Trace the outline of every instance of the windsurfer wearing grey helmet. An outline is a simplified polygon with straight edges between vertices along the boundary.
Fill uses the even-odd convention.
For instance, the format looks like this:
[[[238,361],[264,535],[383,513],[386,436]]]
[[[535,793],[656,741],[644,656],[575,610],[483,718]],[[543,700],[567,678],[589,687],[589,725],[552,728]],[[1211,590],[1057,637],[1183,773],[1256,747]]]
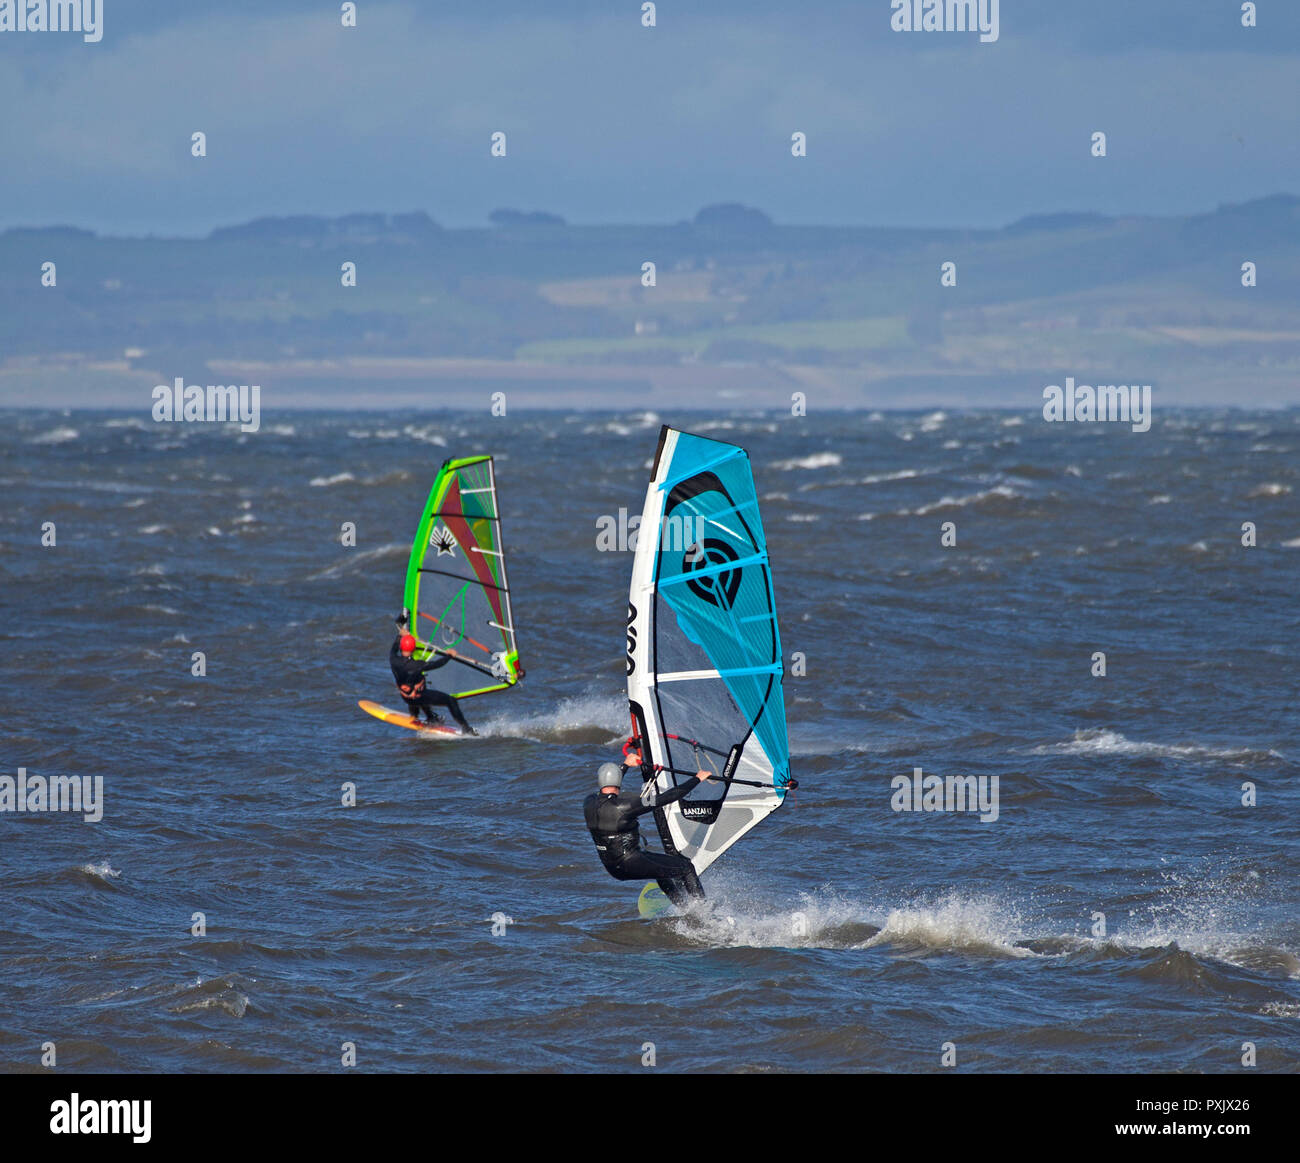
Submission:
[[[642,849],[638,817],[682,798],[710,777],[710,771],[702,770],[689,780],[664,793],[640,796],[621,790],[627,769],[642,766],[639,751],[631,750],[625,757],[622,766],[606,762],[597,771],[598,791],[587,796],[584,802],[585,819],[606,870],[617,880],[654,879],[665,894],[676,904],[682,905],[689,895],[702,898],[704,894],[691,861],[678,854],[649,852]]]

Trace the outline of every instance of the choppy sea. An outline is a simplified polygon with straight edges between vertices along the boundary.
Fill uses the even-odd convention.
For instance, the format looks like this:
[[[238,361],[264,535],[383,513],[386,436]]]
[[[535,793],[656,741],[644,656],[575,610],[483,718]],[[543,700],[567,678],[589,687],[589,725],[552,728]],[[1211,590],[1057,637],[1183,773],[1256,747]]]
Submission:
[[[939,1070],[946,1052],[963,1071],[1238,1072],[1249,1042],[1261,1071],[1300,1071],[1300,412],[1163,412],[1146,434],[1115,424],[1047,424],[1034,413],[851,413],[800,418],[717,414],[279,414],[254,432],[116,413],[17,411],[0,415],[0,776],[102,777],[102,816],[0,811],[0,1068],[34,1071],[52,1041],[60,1068],[88,1071],[333,1071],[351,1042],[359,1069],[382,1071],[640,1071],[648,1054],[666,1071]],[[634,886],[609,880],[583,827],[581,801],[625,734],[624,627],[630,554],[597,550],[598,523],[639,511],[661,421],[749,448],[769,538],[785,656],[803,655],[785,685],[797,794],[705,875],[710,904],[688,915],[640,920]],[[495,453],[525,683],[464,706],[482,738],[442,743],[368,719],[356,700],[394,701],[386,659],[414,526],[439,463],[475,451]],[[923,773],[997,778],[998,814],[898,811],[892,780]]]

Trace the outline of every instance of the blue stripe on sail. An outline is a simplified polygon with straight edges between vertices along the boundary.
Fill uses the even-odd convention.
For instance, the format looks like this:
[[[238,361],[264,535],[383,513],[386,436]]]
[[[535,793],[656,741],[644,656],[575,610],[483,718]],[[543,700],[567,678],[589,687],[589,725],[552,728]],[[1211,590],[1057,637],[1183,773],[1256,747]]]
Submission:
[[[685,480],[701,472],[706,471],[739,457],[748,456],[743,449],[732,446],[730,451],[707,460],[699,460],[679,476],[668,477],[658,486],[661,491],[669,490]],[[679,454],[682,444],[682,440],[689,435],[684,433],[679,436],[678,446]],[[674,455],[673,468],[677,465],[678,455]],[[691,437],[691,439],[700,440],[707,438]],[[716,444],[721,442],[711,441]]]
[[[716,565],[693,568],[688,572],[684,572],[671,577],[660,579],[660,588],[722,573],[728,573],[752,564],[766,564],[767,556],[764,552],[756,555],[723,562]]]

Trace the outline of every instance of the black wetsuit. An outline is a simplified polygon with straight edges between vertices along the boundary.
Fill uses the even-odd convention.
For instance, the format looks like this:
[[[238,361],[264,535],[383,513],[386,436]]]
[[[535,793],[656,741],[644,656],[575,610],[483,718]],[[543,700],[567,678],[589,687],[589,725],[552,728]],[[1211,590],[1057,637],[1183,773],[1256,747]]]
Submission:
[[[390,666],[401,696],[406,703],[412,717],[418,719],[420,710],[425,710],[429,722],[436,721],[433,707],[446,707],[463,731],[470,729],[456,699],[451,695],[426,687],[425,674],[450,662],[450,656],[441,655],[429,660],[422,661],[403,655],[400,649],[401,633],[390,648]]]
[[[684,783],[645,802],[638,796],[625,791],[618,794],[592,793],[584,802],[585,819],[605,868],[618,880],[655,879],[663,891],[676,903],[681,904],[688,894],[700,897],[704,895],[692,863],[680,854],[648,852],[642,849],[638,817],[684,797],[701,782],[696,776]]]

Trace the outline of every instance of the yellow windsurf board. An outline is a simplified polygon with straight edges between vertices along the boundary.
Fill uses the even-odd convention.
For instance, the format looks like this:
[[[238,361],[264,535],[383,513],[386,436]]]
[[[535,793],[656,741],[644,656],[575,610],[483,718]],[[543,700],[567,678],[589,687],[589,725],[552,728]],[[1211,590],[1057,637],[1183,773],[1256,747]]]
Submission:
[[[640,894],[638,901],[638,912],[643,919],[650,919],[672,909],[674,905],[664,892],[659,888],[657,883],[652,881],[646,884]]]
[[[463,734],[458,729],[448,726],[413,720],[409,713],[391,710],[369,700],[360,700],[358,704],[360,708],[376,718],[388,723],[406,728],[422,734],[447,737],[455,737]]]

